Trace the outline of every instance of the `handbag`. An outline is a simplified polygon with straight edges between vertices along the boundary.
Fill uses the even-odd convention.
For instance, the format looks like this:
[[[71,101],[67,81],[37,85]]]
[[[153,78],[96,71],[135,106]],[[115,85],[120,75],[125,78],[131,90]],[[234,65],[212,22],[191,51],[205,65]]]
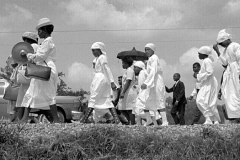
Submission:
[[[18,70],[17,77],[17,84],[30,84],[31,78],[27,78],[25,75],[25,70]]]
[[[18,96],[18,92],[20,87],[18,86],[9,84],[7,88],[6,87],[5,92],[3,98],[3,99],[8,100],[16,101]]]
[[[34,63],[30,63],[30,61],[27,65],[26,69],[25,76],[29,78],[35,78],[40,80],[47,81],[50,79],[51,73],[51,68],[47,66],[37,65]],[[46,65],[48,64],[44,61]]]

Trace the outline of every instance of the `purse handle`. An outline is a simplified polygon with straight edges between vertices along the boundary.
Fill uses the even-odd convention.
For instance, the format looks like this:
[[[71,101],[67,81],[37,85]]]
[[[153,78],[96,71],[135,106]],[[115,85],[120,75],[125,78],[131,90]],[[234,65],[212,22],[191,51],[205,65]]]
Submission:
[[[36,63],[28,61],[28,63],[36,64]],[[44,59],[44,63],[49,67],[45,60]]]

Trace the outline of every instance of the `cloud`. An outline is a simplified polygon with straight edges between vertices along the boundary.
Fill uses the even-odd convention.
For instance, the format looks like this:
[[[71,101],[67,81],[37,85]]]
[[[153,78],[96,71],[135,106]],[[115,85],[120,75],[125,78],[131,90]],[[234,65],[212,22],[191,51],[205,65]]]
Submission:
[[[76,0],[72,0],[68,3],[62,3],[61,7],[65,9],[67,13],[69,21],[68,22],[73,25],[84,25],[90,29],[112,29],[116,30],[127,29],[145,29],[165,28],[169,27],[176,26],[182,17],[181,13],[177,10],[179,4],[174,1],[146,1],[148,2],[141,1],[141,3],[138,1],[132,1],[132,4],[128,1],[115,1],[97,0],[99,1],[91,0],[86,0],[80,1]],[[121,32],[121,34],[117,33],[118,36],[133,34],[139,34],[139,32]],[[117,32],[111,32],[115,34]]]
[[[224,8],[225,11],[227,11],[227,13],[235,15],[239,15],[240,11],[240,1],[234,0],[232,0],[228,2]]]
[[[11,31],[12,27],[8,27],[11,25],[15,23],[26,23],[24,22],[33,18],[33,17],[32,13],[28,10],[21,7],[15,4],[8,4],[4,6],[3,10],[5,10],[6,14],[2,15],[0,15],[0,27],[1,31],[5,32],[7,31]]]
[[[76,62],[74,62],[68,69],[67,76],[66,76],[68,84],[71,86],[69,87],[74,87],[73,90],[77,90],[81,88],[87,91],[89,91],[90,86],[92,81],[93,75],[93,70],[91,68],[84,64]]]

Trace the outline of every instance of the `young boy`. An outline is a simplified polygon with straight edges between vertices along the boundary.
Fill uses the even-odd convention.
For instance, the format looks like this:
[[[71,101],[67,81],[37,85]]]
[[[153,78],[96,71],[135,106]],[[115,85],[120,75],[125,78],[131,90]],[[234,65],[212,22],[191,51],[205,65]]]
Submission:
[[[193,91],[190,97],[189,96],[189,100],[192,100],[194,96],[195,97],[196,97],[201,85],[201,83],[197,81],[197,75],[199,72],[201,68],[201,67],[200,63],[196,62],[193,65],[193,70],[194,74],[193,76],[196,80],[195,86]],[[202,114],[200,110],[199,110],[197,106],[196,106],[194,114],[194,118],[192,124],[190,125],[194,125],[197,121],[198,122]]]
[[[172,105],[173,105],[171,110],[171,114],[175,122],[175,124],[185,125],[184,115],[185,113],[185,106],[187,102],[185,95],[185,88],[184,83],[180,81],[180,75],[179,73],[175,73],[173,76],[173,80],[176,82],[173,86],[173,87],[169,89],[169,88],[165,86],[166,90],[167,93],[173,92],[173,100]],[[178,112],[178,116],[177,114]]]
[[[201,86],[196,99],[196,102],[199,109],[202,113],[206,119],[204,124],[213,124],[212,121],[214,121],[214,124],[219,124],[220,119],[216,104],[217,102],[217,97],[218,93],[217,89],[218,85],[217,81],[213,74],[214,71],[212,63],[213,61],[211,55],[210,57],[211,52],[211,48],[208,46],[204,46],[199,49],[198,53],[199,55],[199,59],[203,60],[200,71],[197,75],[197,79],[201,84]]]
[[[120,121],[121,121],[122,124],[127,125],[129,124],[127,119],[126,118],[122,113],[121,115],[121,111],[118,110],[117,106],[120,98],[120,94],[122,89],[122,77],[124,76],[119,76],[118,78],[118,82],[119,86],[115,92],[115,94],[114,98],[115,98],[112,102],[114,105],[116,109],[116,111]]]

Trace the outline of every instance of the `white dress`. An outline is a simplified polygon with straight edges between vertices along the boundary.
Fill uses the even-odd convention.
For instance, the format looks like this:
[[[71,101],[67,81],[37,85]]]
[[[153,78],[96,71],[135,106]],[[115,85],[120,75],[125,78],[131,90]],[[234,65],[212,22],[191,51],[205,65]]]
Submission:
[[[102,54],[96,59],[95,68],[95,72],[94,76],[90,89],[90,95],[88,105],[88,107],[92,108],[101,109],[114,108],[114,106],[112,102],[113,98],[112,99],[111,82],[114,82],[112,74],[107,64],[107,59],[106,55]]]
[[[56,96],[57,88],[58,74],[57,69],[55,63],[57,59],[56,50],[56,48],[52,40],[52,37],[47,37],[42,43],[39,47],[36,53],[34,61],[37,65],[49,66],[51,69],[51,76],[49,80],[50,81],[44,81],[33,78],[31,80],[30,85],[23,99],[22,106],[22,107],[26,107],[42,109],[50,109],[49,105],[57,104],[56,103]],[[45,63],[46,61],[47,65]]]
[[[210,117],[213,121],[217,119],[219,121],[220,121],[219,112],[218,114],[217,106],[218,84],[216,79],[213,74],[214,70],[213,68],[212,61],[210,58],[207,58],[203,60],[201,67],[201,69],[197,75],[197,80],[201,82],[201,87],[197,95],[196,102],[199,109],[202,113],[203,113],[204,117]]]
[[[232,42],[224,51],[222,55],[220,55],[219,59],[222,63],[223,65],[227,65],[227,67],[223,75],[223,80],[221,88],[223,98],[226,106],[226,110],[229,118],[239,118],[240,116],[240,86],[239,82],[240,66],[240,45],[237,43]]]
[[[16,107],[22,107],[21,104],[22,106],[23,99],[28,89],[30,84],[20,84],[20,86],[17,99],[16,103]],[[34,53],[36,53],[38,48],[38,45],[34,43],[30,45],[33,47],[34,51]],[[18,67],[18,70],[25,70],[26,68],[26,67],[22,65]]]
[[[135,87],[135,75],[134,71],[132,67],[128,67],[125,72],[122,78],[122,89],[123,89],[127,81],[127,80],[131,80],[131,82],[128,89],[127,90],[124,95],[124,98],[119,100],[118,109],[119,110],[133,110],[135,108],[135,104],[137,95],[137,91]]]
[[[147,63],[147,68],[146,73],[147,75],[145,80],[144,83],[145,84],[147,85],[147,89],[141,90],[140,91],[138,98],[139,102],[140,101],[137,106],[145,110],[150,110],[154,111],[165,108],[165,87],[164,82],[162,76],[162,70],[160,66],[160,62],[158,56],[154,54],[149,59]]]

